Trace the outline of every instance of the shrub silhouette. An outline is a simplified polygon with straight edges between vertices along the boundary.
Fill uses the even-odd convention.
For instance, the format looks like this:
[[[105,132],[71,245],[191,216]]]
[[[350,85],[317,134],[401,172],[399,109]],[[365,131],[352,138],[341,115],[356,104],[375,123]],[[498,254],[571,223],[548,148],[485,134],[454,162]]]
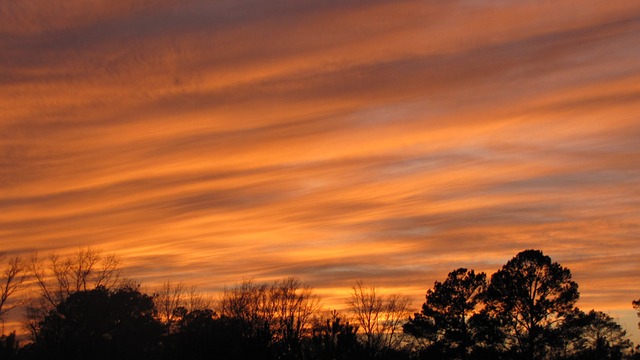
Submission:
[[[60,303],[44,318],[36,343],[36,352],[42,359],[143,359],[151,357],[155,351],[162,327],[155,317],[155,309],[152,298],[131,287],[126,287],[113,291],[100,286],[92,290],[76,292]]]

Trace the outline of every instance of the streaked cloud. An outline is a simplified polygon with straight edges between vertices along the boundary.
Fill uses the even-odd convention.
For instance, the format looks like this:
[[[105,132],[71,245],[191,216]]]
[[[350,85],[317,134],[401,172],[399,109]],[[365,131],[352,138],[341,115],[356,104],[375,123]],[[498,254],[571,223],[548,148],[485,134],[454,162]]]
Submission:
[[[581,287],[582,307],[612,311],[635,330],[630,301],[640,297],[637,285],[640,215],[640,4],[633,1],[495,2],[363,1],[309,3],[294,1],[166,1],[67,1],[60,5],[44,1],[14,1],[0,3],[0,204],[0,247],[13,253],[69,251],[88,244],[119,253],[130,275],[153,287],[166,279],[190,282],[212,293],[247,277],[266,280],[293,275],[311,283],[330,306],[339,306],[357,278],[412,295],[417,305],[428,288],[452,269],[463,266],[491,273],[522,249],[539,248],[572,270]]]

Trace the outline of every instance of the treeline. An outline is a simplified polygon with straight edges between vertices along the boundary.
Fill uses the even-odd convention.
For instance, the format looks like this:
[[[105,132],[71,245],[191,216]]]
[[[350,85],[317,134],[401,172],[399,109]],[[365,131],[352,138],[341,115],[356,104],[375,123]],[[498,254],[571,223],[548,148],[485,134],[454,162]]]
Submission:
[[[462,268],[453,271],[427,291],[425,301],[420,311],[411,316],[409,299],[399,294],[382,294],[373,287],[359,282],[354,285],[344,313],[322,309],[319,298],[308,285],[295,278],[287,278],[270,283],[245,281],[225,290],[216,301],[202,296],[193,288],[167,282],[153,293],[144,292],[139,284],[124,279],[117,258],[93,249],[82,249],[67,257],[51,256],[42,260],[36,254],[26,259],[6,258],[0,292],[0,317],[21,304],[31,341],[19,343],[14,333],[0,336],[0,359],[316,359],[320,360],[359,359],[529,359],[640,359],[622,327],[606,313],[594,310],[583,312],[575,306],[579,297],[578,286],[572,279],[570,271],[537,250],[523,250],[489,278],[485,274]],[[10,300],[28,281],[38,288],[38,296],[22,304]],[[632,304],[640,313],[640,299]]]

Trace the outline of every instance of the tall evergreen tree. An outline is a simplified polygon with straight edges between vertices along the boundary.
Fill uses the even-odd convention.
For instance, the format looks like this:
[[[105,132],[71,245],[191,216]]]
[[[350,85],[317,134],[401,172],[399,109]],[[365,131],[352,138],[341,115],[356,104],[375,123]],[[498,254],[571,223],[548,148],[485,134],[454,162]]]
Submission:
[[[519,253],[492,276],[491,281],[486,292],[485,311],[487,315],[497,320],[504,335],[506,348],[516,353],[519,358],[527,360],[544,359],[549,347],[557,337],[559,329],[565,317],[573,308],[579,296],[577,283],[571,280],[570,270],[555,262],[538,250],[526,250]]]
[[[472,332],[469,326],[469,320],[474,313],[486,288],[486,275],[482,273],[477,274],[472,270],[468,270],[464,268],[459,268],[449,273],[447,279],[443,282],[436,281],[433,288],[427,291],[425,302],[420,313],[416,313],[404,327],[405,332],[409,333],[419,339],[426,339],[429,345],[442,351],[444,357],[452,359],[467,359],[473,343]]]
[[[613,360],[617,360],[622,359],[623,355],[632,347],[630,340],[626,338],[626,331],[608,314],[598,311],[592,310],[586,313],[577,309],[566,317],[562,330],[561,337],[564,341],[564,349],[565,357],[574,359]]]

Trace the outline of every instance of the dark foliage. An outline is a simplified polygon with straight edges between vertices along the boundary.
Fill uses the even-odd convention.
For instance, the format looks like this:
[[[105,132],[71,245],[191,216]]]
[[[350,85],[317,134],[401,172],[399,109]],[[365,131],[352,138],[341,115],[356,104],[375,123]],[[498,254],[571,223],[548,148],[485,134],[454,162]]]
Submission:
[[[101,286],[93,290],[76,292],[72,294],[47,315],[41,325],[41,329],[36,342],[35,352],[43,359],[151,359],[155,353],[162,327],[155,317],[155,309],[152,298],[131,287],[127,287],[112,291]]]
[[[563,267],[538,250],[526,250],[518,254],[492,276],[485,298],[485,313],[498,321],[499,328],[505,335],[504,343],[507,351],[516,351],[522,360],[545,359],[549,348],[558,337],[558,331],[566,314],[572,311],[579,296],[577,283],[572,281],[569,269]]]
[[[407,336],[393,346],[371,346],[371,338],[395,335],[391,331],[405,320],[389,317],[369,316],[370,333],[363,330],[364,321],[350,323],[334,312],[327,318],[319,317],[316,297],[306,285],[292,278],[270,284],[243,283],[226,291],[220,302],[219,313],[204,307],[172,307],[170,328],[160,321],[167,314],[159,315],[153,297],[142,293],[137,288],[129,286],[113,289],[100,286],[92,290],[74,291],[62,300],[38,322],[38,332],[34,342],[20,347],[14,333],[0,336],[0,360],[78,359],[157,360],[189,359],[328,360],[406,360],[410,359],[511,360],[519,359],[534,360],[640,360],[639,348],[634,349],[621,326],[607,314],[595,310],[585,313],[574,307],[578,297],[577,284],[571,280],[571,272],[537,250],[527,250],[518,254],[493,275],[488,285],[485,274],[462,268],[452,271],[443,282],[436,281],[433,288],[428,290],[421,311],[405,321],[403,329]],[[360,308],[378,314],[406,308],[399,297],[384,298],[361,286],[353,290],[365,300]],[[640,300],[632,303],[640,311]]]
[[[468,359],[471,350],[475,342],[470,320],[486,288],[486,275],[482,273],[477,274],[472,270],[468,270],[464,268],[460,268],[449,273],[447,278],[443,283],[436,281],[433,289],[428,290],[425,302],[422,307],[422,311],[418,313],[405,324],[404,330],[418,339],[425,340],[427,348],[423,349],[423,355],[436,356],[448,359]]]
[[[15,332],[13,332],[8,335],[4,335],[0,336],[0,359],[8,359],[6,360],[18,359],[19,348],[19,344],[16,338]]]
[[[601,359],[618,360],[622,359],[625,352],[632,347],[631,343],[626,337],[626,331],[610,316],[602,312],[591,310],[588,314],[576,309],[573,313],[568,314],[559,337],[563,346],[558,357],[563,358],[592,360]]]
[[[245,336],[245,331],[248,325],[241,320],[218,316],[213,310],[205,309],[188,312],[183,308],[179,308],[177,316],[177,330],[166,338],[164,344],[164,359],[251,359],[271,359],[268,347],[268,342],[255,338]]]
[[[357,338],[357,328],[347,322],[343,323],[337,312],[333,311],[330,319],[320,320],[313,328],[313,334],[311,340],[311,345],[307,354],[308,357],[320,360],[341,360],[362,358],[364,351]]]
[[[537,250],[526,250],[518,254],[493,275],[490,283],[486,285],[484,274],[476,274],[463,268],[452,271],[444,282],[436,281],[433,288],[427,291],[426,300],[421,311],[405,324],[404,330],[415,337],[416,357],[420,359],[465,359],[474,360],[493,359],[497,360],[526,359],[532,360],[553,359],[559,360],[590,359],[634,359],[638,356],[631,351],[632,345],[621,326],[608,315],[594,310],[587,314],[574,307],[579,295],[577,284],[571,280],[571,272]],[[640,302],[634,302],[635,306],[640,307]]]

